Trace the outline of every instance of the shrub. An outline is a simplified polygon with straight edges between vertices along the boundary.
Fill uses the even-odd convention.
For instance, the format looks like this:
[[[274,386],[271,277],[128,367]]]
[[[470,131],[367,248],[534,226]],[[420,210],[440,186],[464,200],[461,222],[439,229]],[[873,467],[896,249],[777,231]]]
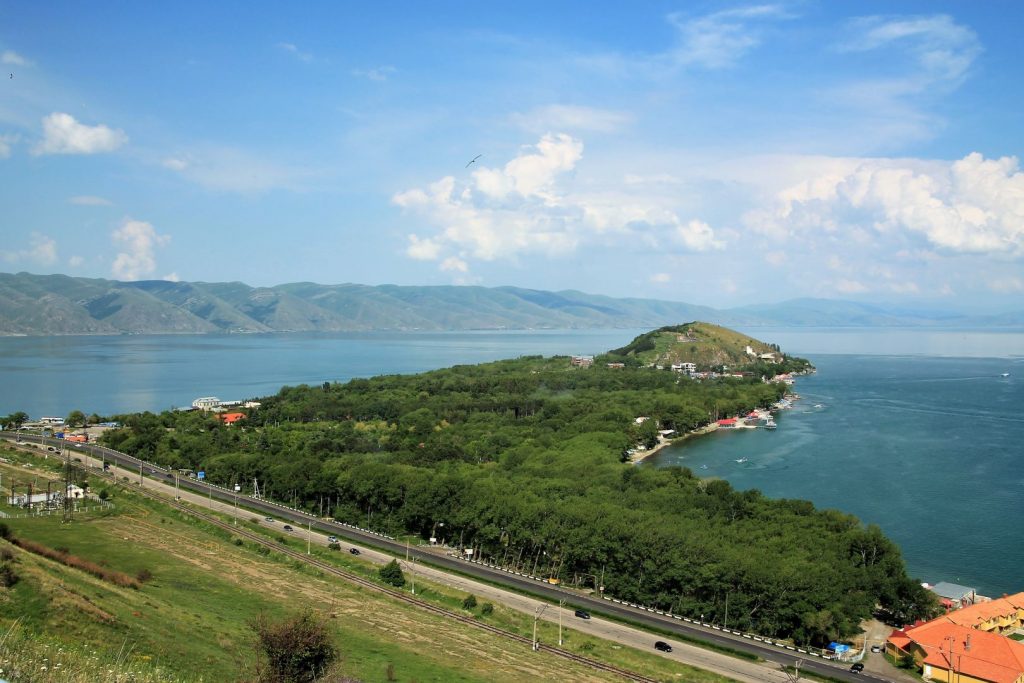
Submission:
[[[274,623],[262,612],[249,625],[256,634],[258,648],[265,661],[268,675],[262,678],[273,681],[308,683],[321,678],[337,654],[325,621],[311,612],[307,611]]]
[[[0,522],[0,537],[6,539],[10,539],[11,533],[9,526],[5,522]]]
[[[233,545],[237,546],[241,546],[244,545],[244,541],[240,538],[235,537],[232,541]]]
[[[271,551],[267,546],[259,545],[255,548],[257,553],[263,556],[269,556]]]
[[[466,610],[470,610],[474,609],[477,605],[477,600],[473,594],[469,594],[462,602],[462,608]]]
[[[100,500],[105,501],[111,496],[109,492],[105,487],[99,491],[98,496]]]
[[[489,616],[493,613],[494,609],[494,605],[488,602],[483,604],[481,607],[481,616]]]
[[[0,560],[5,561],[12,561],[14,558],[14,554],[9,548],[5,547],[0,552]]]
[[[378,573],[381,580],[386,583],[396,587],[403,587],[406,581],[403,573],[397,561],[393,559],[390,563],[380,568]]]
[[[12,566],[8,563],[0,564],[0,586],[6,587],[8,588],[16,584],[20,578]]]
[[[147,568],[142,568],[136,575],[136,579],[141,583],[151,580],[153,576],[152,572]]]
[[[341,547],[340,543],[336,542],[331,542],[328,546],[329,550],[337,551],[341,549]]]

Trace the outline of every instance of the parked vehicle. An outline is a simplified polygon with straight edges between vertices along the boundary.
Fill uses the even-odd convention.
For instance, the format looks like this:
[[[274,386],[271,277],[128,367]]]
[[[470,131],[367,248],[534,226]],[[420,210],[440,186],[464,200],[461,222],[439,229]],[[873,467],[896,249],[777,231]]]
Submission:
[[[657,641],[654,645],[655,649],[664,652],[672,652],[672,647],[667,643],[663,641]]]
[[[586,611],[581,609],[575,610],[575,616],[579,618],[586,619],[590,619],[591,615]]]
[[[269,517],[265,517],[265,521],[269,523],[273,523],[275,521],[274,518],[267,516]]]
[[[349,552],[354,555],[359,555],[360,553],[359,549],[353,547],[351,548],[350,548]]]
[[[284,531],[289,532],[293,531],[293,528],[289,525],[286,524],[282,527]]]
[[[338,538],[332,535],[327,537],[328,542],[333,543],[334,543],[338,542]]]
[[[864,664],[860,662],[856,662],[850,667],[850,671],[857,674],[862,673],[864,668]]]

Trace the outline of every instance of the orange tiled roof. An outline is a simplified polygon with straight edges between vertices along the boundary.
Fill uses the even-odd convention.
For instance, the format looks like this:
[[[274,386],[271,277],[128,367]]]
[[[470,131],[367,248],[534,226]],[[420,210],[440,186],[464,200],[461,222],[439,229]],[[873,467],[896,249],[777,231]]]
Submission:
[[[952,639],[952,659],[955,670],[965,675],[994,683],[1017,683],[1024,674],[1024,644],[996,634],[977,630],[953,623],[944,618],[940,618],[906,631],[906,636],[923,648],[926,653],[924,663],[946,670],[950,669],[950,644]]]
[[[1014,615],[1019,609],[1024,608],[1024,593],[1019,593],[1012,596],[977,603],[949,613],[946,616],[951,622],[972,627],[992,619]]]
[[[237,421],[246,417],[244,413],[238,412],[233,412],[229,413],[222,413],[217,416],[220,420],[227,424],[231,424]]]

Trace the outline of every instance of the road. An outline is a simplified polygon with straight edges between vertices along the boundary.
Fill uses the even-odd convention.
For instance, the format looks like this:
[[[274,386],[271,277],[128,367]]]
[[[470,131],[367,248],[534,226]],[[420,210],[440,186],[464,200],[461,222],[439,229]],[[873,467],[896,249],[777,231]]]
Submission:
[[[297,536],[304,536],[307,528],[315,529],[317,542],[325,544],[327,533],[359,545],[367,559],[384,563],[396,557],[417,559],[415,572],[435,580],[532,614],[544,603],[521,592],[529,593],[551,602],[565,601],[571,608],[561,610],[563,624],[572,623],[574,629],[643,649],[653,649],[653,642],[660,639],[672,643],[673,651],[662,655],[745,682],[786,681],[787,677],[779,670],[779,663],[790,665],[800,659],[801,669],[846,681],[878,680],[897,681],[878,670],[858,675],[850,672],[845,664],[841,667],[791,648],[779,647],[645,610],[567,590],[530,578],[414,547],[410,548],[384,536],[332,521],[327,521],[281,505],[239,494],[189,478],[180,477],[177,491],[185,499],[232,515],[236,499],[239,505],[275,518],[275,527],[287,522],[293,525]],[[143,482],[150,487],[159,484],[163,492],[173,495],[175,491],[175,476],[166,470],[96,444],[78,444],[73,451],[120,465],[125,471],[120,475],[130,477],[138,484],[141,467]],[[699,640],[750,653],[765,660],[766,664],[750,662],[612,621],[598,618],[596,614],[604,614],[693,640]],[[466,574],[521,591],[513,592],[454,575],[450,571]],[[549,604],[541,618],[557,623],[559,608]],[[583,608],[596,615],[587,621],[573,617],[574,608]],[[61,440],[46,440],[46,444],[61,447]],[[0,434],[0,438],[14,441],[15,435]],[[249,510],[239,515],[254,516]]]

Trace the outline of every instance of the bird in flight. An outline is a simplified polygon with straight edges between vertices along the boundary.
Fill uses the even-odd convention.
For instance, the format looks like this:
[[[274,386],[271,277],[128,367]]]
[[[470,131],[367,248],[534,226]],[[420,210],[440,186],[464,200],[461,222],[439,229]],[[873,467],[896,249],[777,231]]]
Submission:
[[[467,168],[472,164],[476,162],[476,161],[484,155],[480,154],[479,154],[471,160],[466,164],[466,168]]]

